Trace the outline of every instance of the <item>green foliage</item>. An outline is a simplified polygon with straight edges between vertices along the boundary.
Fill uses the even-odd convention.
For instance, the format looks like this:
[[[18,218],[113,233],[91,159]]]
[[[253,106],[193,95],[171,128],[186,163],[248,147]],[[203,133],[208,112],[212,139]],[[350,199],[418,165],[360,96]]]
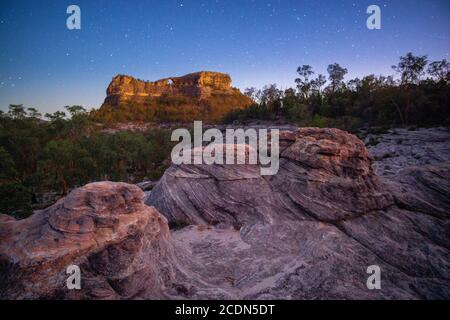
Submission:
[[[31,207],[32,194],[30,189],[20,183],[10,182],[12,183],[4,183],[0,184],[0,213],[7,214],[11,215],[16,218],[25,218],[31,214]]]
[[[46,193],[55,191],[63,195],[67,194],[71,189],[93,181],[106,180],[132,182],[141,181],[145,178],[158,179],[167,167],[167,162],[172,146],[170,139],[170,132],[166,130],[154,129],[143,132],[126,132],[108,133],[102,132],[100,127],[94,123],[82,107],[66,107],[72,116],[68,120],[59,113],[55,113],[50,116],[51,121],[42,121],[37,118],[37,110],[23,114],[23,108],[13,108],[13,112],[0,116],[0,191],[2,195],[0,202],[0,212],[20,217],[28,216],[38,197]]]
[[[214,93],[206,99],[201,100],[180,95],[172,95],[166,94],[156,98],[149,98],[141,103],[127,102],[122,102],[117,106],[111,106],[106,104],[99,109],[92,112],[90,117],[94,121],[103,123],[110,125],[120,122],[151,122],[155,123],[168,122],[189,123],[195,120],[202,120],[206,122],[216,122],[229,112],[249,106],[252,102],[247,96]]]
[[[223,122],[282,119],[302,126],[335,127],[352,131],[360,127],[381,126],[388,127],[418,125],[416,126],[450,125],[450,89],[449,76],[450,64],[445,60],[434,62],[426,69],[427,56],[416,56],[409,53],[400,58],[400,62],[393,68],[400,74],[400,80],[396,82],[392,76],[387,77],[370,75],[366,76],[361,79],[357,78],[344,82],[344,76],[348,73],[347,69],[336,63],[328,65],[329,83],[322,93],[322,88],[325,84],[325,78],[322,74],[312,79],[314,72],[309,65],[303,65],[297,69],[299,76],[295,81],[297,85],[297,89],[291,88],[287,89],[283,92],[274,85],[267,86],[260,90],[253,88],[245,91],[259,102],[247,109],[234,111],[224,117]],[[429,78],[423,78],[427,69]]]
[[[404,56],[400,57],[400,62],[395,66],[391,67],[400,74],[401,78],[402,84],[417,84],[423,75],[424,74],[424,70],[428,62],[427,56],[415,56],[410,52]]]
[[[316,127],[323,128],[327,126],[327,122],[325,117],[320,116],[319,114],[315,114],[310,124],[312,127]]]
[[[5,181],[14,180],[17,176],[18,175],[16,170],[14,161],[10,154],[4,148],[0,146],[0,181]]]

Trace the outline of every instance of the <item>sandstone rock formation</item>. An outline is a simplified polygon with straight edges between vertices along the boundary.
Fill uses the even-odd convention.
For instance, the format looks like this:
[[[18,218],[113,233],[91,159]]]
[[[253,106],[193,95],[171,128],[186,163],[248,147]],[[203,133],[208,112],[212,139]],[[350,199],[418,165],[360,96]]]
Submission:
[[[375,140],[377,143],[369,146],[370,151],[376,159],[374,166],[375,170],[393,195],[398,206],[413,211],[419,211],[443,219],[449,219],[450,215],[450,130],[443,128],[431,128],[427,129],[418,129],[413,131],[404,129],[394,129],[385,134],[379,135],[369,135],[365,138],[367,142]]]
[[[173,233],[174,239],[185,246],[205,268],[205,272],[218,287],[225,288],[233,298],[283,299],[406,298],[450,298],[450,241],[448,210],[449,188],[449,168],[444,165],[440,169],[423,167],[430,188],[420,188],[414,180],[417,174],[403,180],[404,185],[425,199],[440,199],[434,206],[440,208],[440,214],[430,211],[430,204],[419,200],[411,207],[395,205],[395,201],[404,190],[395,191],[377,177],[371,167],[372,159],[360,140],[340,130],[330,129],[305,128],[292,132],[281,132],[281,157],[279,173],[272,177],[261,177],[257,166],[233,166],[173,165],[166,173],[147,199],[147,203],[153,205],[175,225],[185,221],[197,225],[201,224],[216,225],[209,228],[194,226],[186,227]],[[367,267],[371,265],[379,265],[382,271],[382,290],[367,290]]]
[[[153,208],[143,205],[143,193],[138,187],[121,183],[102,182],[90,184],[74,191],[66,198],[49,208],[36,213],[26,220],[17,221],[5,215],[0,216],[0,288],[0,297],[13,299],[62,298],[83,298],[104,299],[133,298],[136,294],[145,292],[147,297],[160,298],[166,283],[172,278],[176,264],[166,219]],[[79,265],[82,271],[82,290],[66,290],[66,268],[71,265]]]
[[[280,169],[278,175],[261,177],[258,165],[171,165],[145,202],[157,208],[143,206],[143,193],[138,187],[112,183],[95,183],[76,190],[52,207],[20,222],[0,215],[0,298],[33,298],[200,299],[448,299],[450,295],[450,202],[450,153],[440,153],[442,161],[405,168],[393,175],[377,177],[372,168],[372,158],[361,141],[354,136],[336,129],[306,128],[282,132],[280,138]],[[68,291],[65,287],[65,269],[68,264],[79,264],[83,273],[83,288],[79,291]],[[372,265],[381,267],[381,290],[367,289],[367,268]],[[167,219],[175,228],[168,233]]]
[[[231,79],[229,75],[215,72],[198,72],[179,77],[168,78],[150,82],[142,81],[126,75],[119,75],[114,78],[107,89],[107,97],[105,102],[114,105],[124,101],[135,99],[142,99],[146,97],[159,97],[164,94],[179,95],[198,98],[208,98],[213,93],[234,94],[239,91],[231,86]]]
[[[148,202],[156,207],[173,223],[179,220],[194,223],[208,223],[223,222],[243,224],[250,222],[276,221],[283,217],[293,219],[315,219],[332,222],[355,217],[372,211],[385,209],[393,204],[392,196],[384,190],[372,170],[369,155],[363,143],[356,137],[337,129],[323,129],[306,128],[293,132],[282,132],[280,139],[281,150],[280,169],[277,175],[266,177],[260,176],[259,165],[183,165],[170,167],[148,198]]]
[[[248,107],[253,102],[250,98],[242,94],[238,89],[231,86],[231,77],[227,74],[217,72],[203,71],[185,75],[180,77],[175,77],[158,80],[154,82],[139,80],[127,75],[119,75],[113,78],[107,89],[107,96],[101,108],[97,114],[105,116],[108,112],[114,114],[121,112],[127,113],[127,120],[137,120],[192,121],[188,114],[196,114],[196,119],[217,120],[231,110]],[[168,112],[178,112],[178,116],[166,113],[161,120],[157,116]],[[147,117],[141,120],[142,113]],[[183,113],[185,118],[180,117]]]

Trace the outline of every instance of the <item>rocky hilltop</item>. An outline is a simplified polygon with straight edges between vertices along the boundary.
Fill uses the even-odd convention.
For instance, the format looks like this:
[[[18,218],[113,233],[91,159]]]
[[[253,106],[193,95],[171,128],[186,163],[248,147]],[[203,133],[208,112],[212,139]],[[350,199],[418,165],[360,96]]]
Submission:
[[[126,299],[149,298],[190,299],[448,299],[450,295],[450,150],[443,146],[440,158],[422,163],[414,160],[413,165],[391,174],[377,175],[373,168],[374,159],[358,137],[336,129],[304,128],[280,133],[280,170],[276,176],[261,176],[258,165],[172,165],[145,201],[143,192],[132,185],[106,182],[91,184],[75,191],[55,205],[20,222],[6,216],[0,216],[0,298],[63,298]],[[70,291],[65,287],[66,267],[71,264],[78,264],[82,271],[82,290]],[[375,264],[381,268],[381,290],[369,290],[366,285],[368,277],[367,268]],[[407,148],[415,149],[402,135],[404,146],[401,157],[407,160]],[[442,131],[437,139],[448,146],[449,139],[448,131]],[[379,153],[386,149],[386,140],[380,139]],[[378,170],[388,164],[378,163]],[[168,223],[176,228],[169,231]]]
[[[126,113],[125,120],[161,120],[157,117],[165,113],[175,112],[179,115],[170,115],[162,120],[175,120],[180,121],[179,116],[183,114],[185,118],[180,120],[191,121],[190,116],[186,113],[194,113],[201,116],[197,119],[217,120],[227,112],[234,109],[247,107],[252,103],[251,99],[244,95],[236,88],[232,87],[231,77],[227,74],[216,72],[202,71],[178,77],[165,78],[153,82],[140,80],[127,75],[119,75],[113,78],[107,89],[107,96],[97,115],[115,114],[120,119],[119,112]],[[144,112],[146,119],[141,119]]]

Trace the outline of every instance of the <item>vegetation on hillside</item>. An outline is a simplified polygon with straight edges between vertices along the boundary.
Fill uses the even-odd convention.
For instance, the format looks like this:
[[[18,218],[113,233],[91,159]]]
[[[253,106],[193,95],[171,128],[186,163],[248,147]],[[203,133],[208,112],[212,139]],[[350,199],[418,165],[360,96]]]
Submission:
[[[295,80],[297,88],[289,88],[283,91],[274,84],[266,86],[262,89],[250,88],[244,92],[257,103],[244,110],[239,110],[231,112],[224,117],[223,121],[229,123],[234,121],[243,122],[256,119],[263,120],[271,120],[282,119],[302,126],[337,127],[350,130],[365,126],[403,126],[418,125],[422,126],[441,125],[450,125],[450,64],[445,60],[428,63],[427,56],[417,56],[409,53],[401,57],[397,65],[392,67],[400,77],[368,75],[361,79],[357,78],[344,82],[344,78],[348,70],[336,63],[328,66],[328,80],[322,73],[316,76],[311,66],[305,64],[297,69],[299,77]]]
[[[231,110],[240,110],[242,106],[250,105],[251,101],[245,96],[241,95],[213,94],[205,100],[200,100],[180,95],[163,95],[157,98],[149,98],[142,103],[138,103],[131,101],[127,102],[123,102],[118,106],[103,105],[100,109],[94,110],[91,114],[91,119],[95,121],[110,125],[120,122],[152,122],[156,123],[169,122],[185,123],[200,119],[206,122],[214,123],[218,121]]]
[[[165,169],[172,145],[170,141],[170,132],[158,129],[153,129],[146,132],[128,132],[104,133],[98,125],[92,122],[85,110],[79,106],[65,107],[72,117],[66,119],[66,113],[61,111],[44,115],[49,121],[43,121],[38,111],[33,108],[26,109],[21,105],[10,105],[9,112],[0,114],[0,212],[19,217],[27,216],[45,193],[54,191],[63,196],[71,189],[93,181],[108,180],[130,182],[141,181],[146,177],[150,179],[158,179]]]

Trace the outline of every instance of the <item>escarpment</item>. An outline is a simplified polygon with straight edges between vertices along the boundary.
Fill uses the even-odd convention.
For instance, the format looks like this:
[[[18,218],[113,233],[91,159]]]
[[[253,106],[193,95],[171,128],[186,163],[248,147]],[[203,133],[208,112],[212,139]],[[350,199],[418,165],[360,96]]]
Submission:
[[[95,113],[98,118],[113,118],[117,120],[175,121],[210,120],[218,120],[231,110],[246,108],[252,103],[251,99],[232,86],[231,77],[227,74],[216,72],[202,71],[181,76],[162,79],[153,82],[140,80],[127,75],[119,75],[113,78],[107,89],[107,96],[101,108]]]

